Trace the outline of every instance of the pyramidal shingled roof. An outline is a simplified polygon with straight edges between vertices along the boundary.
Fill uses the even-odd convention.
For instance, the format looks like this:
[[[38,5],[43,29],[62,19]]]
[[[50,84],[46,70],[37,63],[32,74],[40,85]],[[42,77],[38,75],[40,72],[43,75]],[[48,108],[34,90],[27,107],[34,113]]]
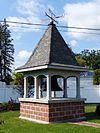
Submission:
[[[40,66],[47,65],[51,65],[49,64],[55,63],[59,64],[68,65],[79,66],[79,65],[76,60],[73,53],[64,40],[56,27],[55,24],[51,23],[53,24],[49,24],[49,25],[43,36],[40,40],[38,44],[34,50],[32,54],[25,65],[17,69],[23,69],[35,67]]]

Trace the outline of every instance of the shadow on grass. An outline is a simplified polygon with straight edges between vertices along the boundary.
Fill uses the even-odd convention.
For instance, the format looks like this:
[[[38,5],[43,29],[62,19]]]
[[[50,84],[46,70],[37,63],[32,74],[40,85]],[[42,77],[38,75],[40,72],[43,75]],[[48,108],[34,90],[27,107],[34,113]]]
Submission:
[[[89,120],[100,120],[100,116],[99,116],[94,112],[90,112],[86,113],[87,122]]]

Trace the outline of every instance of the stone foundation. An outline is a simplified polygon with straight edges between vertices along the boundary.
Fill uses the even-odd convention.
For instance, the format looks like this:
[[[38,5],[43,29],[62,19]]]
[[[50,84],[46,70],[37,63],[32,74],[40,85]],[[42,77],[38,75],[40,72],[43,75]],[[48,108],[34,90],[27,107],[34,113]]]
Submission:
[[[34,102],[34,99],[33,101],[29,101],[25,100],[27,101],[22,100],[21,102],[20,100],[20,118],[29,120],[38,122],[42,123],[46,123],[61,122],[69,121],[74,120],[79,120],[83,119],[85,115],[84,110],[84,100],[56,100],[52,101],[54,100],[47,102],[43,102],[42,100],[42,103],[41,103],[37,101]]]

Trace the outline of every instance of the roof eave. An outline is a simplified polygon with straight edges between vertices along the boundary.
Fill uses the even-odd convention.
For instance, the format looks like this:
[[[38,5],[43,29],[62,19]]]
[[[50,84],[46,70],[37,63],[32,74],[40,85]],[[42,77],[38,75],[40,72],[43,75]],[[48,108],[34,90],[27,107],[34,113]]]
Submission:
[[[27,68],[16,69],[15,72],[24,72],[37,70],[44,69],[48,68],[48,65],[42,65],[44,66],[39,66]]]
[[[62,64],[64,65],[60,64],[52,63],[52,64],[40,66],[33,67],[27,68],[16,69],[15,72],[23,72],[32,71],[44,69],[50,68],[48,69],[55,69],[64,70],[75,71],[86,72],[90,70],[85,67],[77,66],[70,65],[66,65]]]
[[[63,65],[65,66],[59,65],[49,65],[48,68],[53,69],[66,70],[71,71],[75,71],[84,72],[88,72],[90,70],[85,67],[76,66],[68,65]]]

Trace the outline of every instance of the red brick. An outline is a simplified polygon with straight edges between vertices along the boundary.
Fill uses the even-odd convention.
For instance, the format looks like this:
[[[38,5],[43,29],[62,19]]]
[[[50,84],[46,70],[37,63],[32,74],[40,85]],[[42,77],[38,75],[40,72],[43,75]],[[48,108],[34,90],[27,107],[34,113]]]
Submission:
[[[80,109],[84,109],[84,105],[83,107],[81,104]]]
[[[48,113],[44,113],[44,117],[49,117]]]
[[[34,119],[35,119],[35,115],[31,115],[30,117]]]
[[[31,110],[35,110],[35,107],[33,106],[30,107]]]
[[[30,108],[29,104],[27,107],[26,105],[26,109],[30,109]]]
[[[28,114],[29,110],[27,110],[23,111],[27,114]]]
[[[83,116],[84,116],[84,106],[83,102],[73,102],[57,103],[51,103],[47,104],[41,103],[33,103],[21,102],[20,109],[20,115],[26,117],[36,119],[40,119],[44,121],[49,121],[49,117],[50,119],[50,121],[56,121],[69,119],[73,118],[77,118]]]
[[[66,111],[66,115],[70,115],[71,114],[70,111]]]
[[[56,120],[56,118],[50,118],[49,121],[52,122]]]
[[[54,116],[59,116],[59,113],[56,112],[56,113],[51,114]]]
[[[50,112],[49,115],[50,119],[51,118],[53,117],[53,113]]]
[[[76,111],[74,110],[73,109],[72,114],[76,114]]]
[[[64,116],[66,114],[64,112],[60,112],[60,116]]]
[[[60,106],[59,108],[55,108],[57,112],[58,111],[61,111],[62,110]]]
[[[50,108],[49,111],[51,112],[55,112],[55,108]]]
[[[37,120],[41,120],[41,117],[40,116],[36,116],[36,117]]]

